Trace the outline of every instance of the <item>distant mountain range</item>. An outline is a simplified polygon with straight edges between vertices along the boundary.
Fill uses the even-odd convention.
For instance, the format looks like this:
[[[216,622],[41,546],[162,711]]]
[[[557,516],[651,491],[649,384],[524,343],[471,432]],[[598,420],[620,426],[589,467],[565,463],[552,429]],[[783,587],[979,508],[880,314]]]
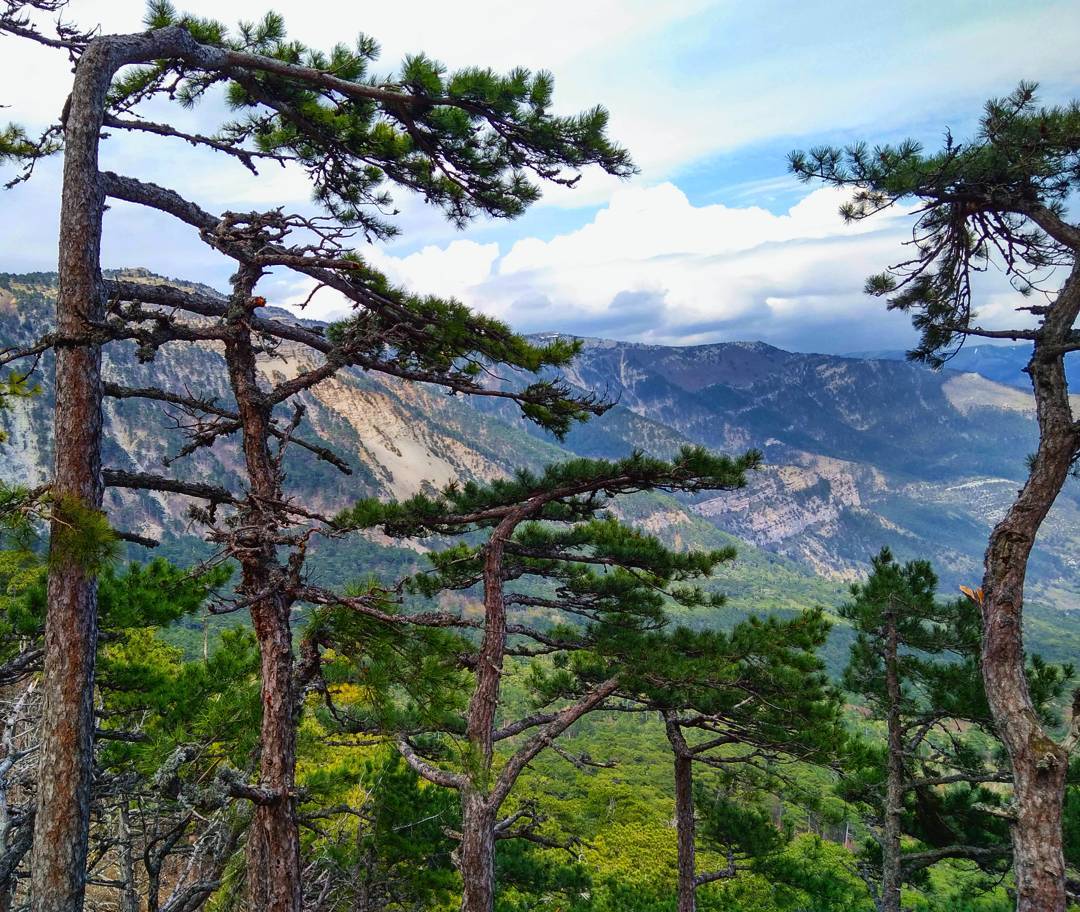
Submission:
[[[346,456],[355,469],[351,478],[301,456],[292,456],[289,473],[311,507],[332,511],[358,495],[404,496],[455,478],[493,478],[522,465],[535,466],[569,455],[620,456],[637,447],[664,456],[689,441],[726,451],[761,448],[768,464],[744,492],[680,502],[666,497],[641,498],[622,507],[627,516],[671,541],[689,545],[743,539],[742,569],[729,571],[722,582],[743,606],[790,607],[808,599],[835,603],[883,544],[901,557],[931,557],[947,590],[978,580],[988,529],[1014,496],[1036,438],[1029,393],[978,372],[932,371],[878,353],[874,359],[791,353],[760,343],[732,343],[676,348],[589,339],[566,378],[573,386],[617,400],[607,415],[574,430],[561,445],[493,400],[465,399],[390,378],[350,371],[305,393],[307,431]],[[1031,566],[1029,599],[1047,611],[1073,608],[1080,594],[1080,483],[1071,483],[1047,522]],[[147,402],[127,401],[106,406],[110,438],[105,464],[133,470],[160,471],[161,459],[181,446],[174,416]],[[108,376],[136,387],[157,379],[229,400],[220,355],[210,346],[170,346],[151,364],[138,364],[130,347],[117,345],[105,357]],[[1,477],[37,483],[46,477],[52,454],[48,430],[52,393],[48,365],[43,365],[43,394],[0,418],[10,438],[0,449]],[[52,324],[56,277],[41,275],[0,275],[0,344],[25,343]],[[109,506],[116,526],[174,543],[193,536],[182,499],[142,493],[109,493]],[[211,478],[237,489],[241,484],[235,440],[176,464],[193,479]],[[310,362],[309,354],[284,346],[261,364],[266,377],[289,376]],[[342,579],[359,571],[354,553],[326,545],[323,578]],[[1000,365],[1023,354],[1011,349],[986,353],[981,364]]]
[[[1030,381],[1024,370],[1031,356],[1031,346],[1027,344],[1007,345],[971,344],[964,346],[948,363],[948,369],[964,372],[973,372],[994,381],[1026,390],[1030,388]],[[882,350],[853,353],[849,356],[862,359],[906,360],[906,352],[897,350]],[[1070,387],[1080,390],[1080,354],[1074,353],[1066,358],[1066,370]]]
[[[580,452],[608,452],[640,441],[642,446],[674,446],[685,439],[728,451],[754,446],[764,451],[768,467],[743,495],[700,500],[690,508],[723,529],[835,578],[856,576],[883,543],[900,555],[932,557],[948,586],[981,577],[981,558],[989,528],[1014,496],[1036,437],[1031,394],[975,374],[949,370],[935,372],[903,361],[789,353],[761,343],[729,343],[679,348],[589,340],[568,378],[578,386],[617,398],[619,405],[606,417],[571,433],[567,445]],[[1080,560],[1076,555],[1080,485],[1070,486],[1048,521],[1033,563],[1032,592],[1060,607],[1073,606],[1080,587]]]

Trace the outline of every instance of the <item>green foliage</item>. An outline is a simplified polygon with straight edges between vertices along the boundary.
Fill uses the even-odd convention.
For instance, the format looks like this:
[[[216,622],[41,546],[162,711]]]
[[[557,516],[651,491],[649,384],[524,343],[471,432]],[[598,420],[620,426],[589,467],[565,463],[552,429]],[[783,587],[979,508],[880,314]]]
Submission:
[[[786,851],[767,857],[759,869],[771,886],[781,907],[806,912],[870,912],[874,907],[864,884],[856,872],[851,854],[843,847],[810,834],[793,841]]]
[[[40,393],[40,387],[36,385],[29,385],[27,375],[12,372],[0,379],[0,410],[10,407],[12,400],[25,399]],[[0,135],[0,162],[3,158],[4,139]],[[0,429],[0,443],[5,442],[7,438],[5,433]]]
[[[694,799],[699,818],[699,834],[704,843],[732,861],[748,858],[762,864],[772,855],[786,847],[791,838],[791,831],[773,825],[768,809],[751,795],[736,795],[730,788],[712,789],[700,783],[695,784]]]
[[[353,733],[456,729],[458,717],[466,701],[466,675],[458,666],[457,657],[470,646],[459,634],[438,629],[388,624],[342,606],[328,606],[312,613],[304,633],[304,640],[329,645],[321,675],[328,688],[317,716],[325,728]],[[399,607],[387,601],[383,606],[388,614],[397,614]]]
[[[585,867],[577,860],[573,853],[546,852],[532,844],[518,840],[504,840],[496,846],[496,881],[499,886],[495,907],[498,912],[524,912],[535,908],[539,904],[585,911],[591,905],[586,901],[594,885]]]
[[[607,112],[598,107],[571,117],[552,114],[553,84],[551,74],[518,68],[503,76],[476,66],[448,74],[444,66],[423,54],[407,55],[396,78],[376,81],[369,72],[380,51],[376,42],[363,34],[351,46],[341,43],[325,53],[288,39],[282,17],[271,12],[258,22],[243,24],[233,33],[219,22],[178,14],[171,3],[156,0],[148,6],[146,22],[150,29],[181,25],[203,44],[262,57],[284,65],[276,68],[256,66],[226,83],[229,106],[245,115],[223,126],[220,139],[238,147],[248,146],[264,156],[298,162],[312,177],[316,198],[340,221],[361,226],[371,237],[393,235],[394,227],[373,212],[392,207],[383,185],[387,180],[418,193],[460,225],[479,214],[513,218],[539,197],[538,187],[526,177],[529,172],[544,180],[573,185],[575,170],[593,163],[614,174],[628,175],[635,171],[627,153],[606,137]],[[153,66],[134,68],[114,84],[109,103],[120,110],[166,90],[188,106],[199,101],[223,76],[164,60]],[[291,78],[287,66],[318,71],[331,78],[322,81]]]
[[[1070,765],[1069,782],[1066,792],[1063,816],[1064,848],[1066,863],[1072,870],[1080,870],[1080,758],[1073,758]]]
[[[1007,796],[998,784],[1008,780],[1002,749],[995,736],[980,669],[980,622],[977,605],[966,599],[940,603],[936,598],[937,579],[928,561],[897,562],[886,548],[874,560],[867,582],[852,586],[852,600],[839,610],[857,631],[843,683],[867,705],[872,719],[883,723],[893,708],[898,714],[904,757],[902,827],[911,851],[959,846],[998,852],[973,856],[981,869],[999,876],[1008,863],[1009,831],[1002,814]],[[850,800],[869,807],[871,817],[880,821],[884,813],[886,746],[878,740],[851,744],[841,792]],[[1031,693],[1038,709],[1051,722],[1073,668],[1046,663],[1032,656],[1028,668]],[[886,667],[890,625],[895,627],[898,650],[896,664],[900,688],[899,701],[894,707],[887,688]],[[910,883],[925,888],[931,876],[920,863],[907,865]],[[880,848],[869,839],[864,853],[872,865],[880,864]],[[943,778],[948,781],[937,785],[922,783]],[[992,888],[992,878],[982,886]]]
[[[51,507],[52,533],[50,552],[50,560],[56,563],[74,564],[88,574],[96,575],[120,556],[120,541],[102,511],[87,507],[81,500],[73,496],[52,494],[49,499]]]
[[[19,175],[4,184],[6,190],[31,177],[36,161],[59,152],[62,148],[60,132],[56,127],[49,128],[40,137],[32,138],[21,125],[9,124],[0,129],[0,164],[12,162],[21,163],[23,167]],[[10,394],[10,390],[4,394]],[[3,382],[8,383],[10,379]]]
[[[482,483],[449,484],[436,498],[422,493],[402,502],[365,499],[339,514],[336,521],[343,530],[382,526],[388,534],[404,537],[434,533],[454,533],[463,528],[486,528],[498,523],[507,508],[537,498],[545,501],[537,519],[565,522],[593,517],[611,496],[648,490],[691,492],[743,488],[746,474],[761,466],[761,454],[753,450],[739,457],[717,455],[700,446],[684,446],[673,460],[656,459],[637,452],[621,460],[575,458],[551,464],[538,474],[522,468],[511,478]]]
[[[0,131],[0,162],[13,159],[21,160],[33,154],[36,150],[33,143],[23,128],[10,123],[7,127]]]
[[[745,737],[747,743],[774,750],[813,753],[815,742],[828,747],[840,733],[836,728],[839,706],[817,653],[826,638],[830,625],[820,610],[809,609],[791,619],[751,617],[734,625],[729,631],[713,629],[693,630],[679,625],[667,636],[648,643],[653,658],[643,664],[641,685],[656,705],[673,710],[684,708],[721,720],[721,728],[728,727],[733,738]],[[670,673],[659,684],[652,670],[656,667],[668,668]]]
[[[222,567],[197,575],[159,559],[144,565],[132,564],[122,569],[107,564],[98,572],[99,632],[96,685],[99,736],[95,758],[98,774],[106,780],[149,789],[145,800],[164,803],[146,805],[164,821],[173,810],[183,784],[210,782],[219,764],[242,765],[248,761],[257,735],[260,706],[257,682],[259,659],[252,634],[242,630],[226,631],[206,660],[185,660],[182,651],[164,642],[160,630],[200,611],[209,595],[228,581],[229,569]],[[45,621],[48,566],[40,554],[29,548],[0,550],[0,659],[8,676],[28,676],[34,673]]]
[[[840,615],[850,621],[857,633],[843,681],[846,688],[870,701],[879,717],[884,717],[885,688],[883,651],[885,614],[891,613],[896,622],[899,641],[903,649],[899,657],[900,676],[903,684],[901,712],[908,715],[932,711],[936,716],[972,723],[989,732],[992,725],[979,666],[981,623],[977,605],[965,598],[940,603],[936,597],[937,577],[928,561],[915,560],[901,566],[886,548],[872,561],[872,572],[865,583],[852,585],[853,599],[839,609]],[[1028,682],[1033,702],[1045,722],[1058,723],[1057,706],[1074,672],[1073,666],[1052,664],[1035,655],[1028,657]]]
[[[198,748],[189,759],[193,778],[222,762],[235,766],[245,765],[254,747],[261,707],[257,693],[258,653],[252,634],[238,629],[226,631],[206,660],[185,661],[180,651],[165,644],[153,629],[135,628],[105,643],[101,651],[99,679],[110,721],[107,727],[122,731],[139,730],[139,740],[109,742],[102,752],[101,765],[117,769],[133,769],[144,775],[153,775],[179,747],[196,744]]]
[[[452,794],[426,785],[395,753],[382,751],[357,765],[330,757],[322,757],[317,769],[304,773],[303,780],[308,805],[317,810],[361,794],[358,816],[345,815],[308,836],[305,849],[315,861],[311,874],[313,881],[325,876],[334,887],[328,908],[386,909],[390,912],[447,908],[460,883],[450,857],[452,843],[445,831],[458,826],[458,811]]]
[[[223,565],[196,575],[161,559],[155,559],[144,565],[130,563],[121,573],[111,566],[102,567],[98,580],[99,623],[103,631],[133,630],[143,627],[165,627],[198,610],[210,594],[223,586],[231,575],[231,569]],[[1,553],[11,575],[6,577],[7,590],[16,597],[7,604],[8,617],[18,632],[31,633],[43,627],[46,609],[46,571],[33,551],[10,550]]]
[[[913,323],[922,335],[919,346],[909,356],[939,366],[958,349],[958,343],[975,326],[972,302],[972,276],[998,261],[1020,292],[1030,292],[1057,266],[1071,262],[1069,245],[1059,231],[1069,198],[1080,186],[1080,103],[1048,108],[1038,105],[1035,83],[1023,83],[1007,98],[989,100],[975,136],[969,142],[958,142],[948,133],[942,150],[927,154],[916,141],[872,147],[860,141],[844,149],[821,147],[789,155],[790,169],[803,180],[818,180],[855,191],[840,213],[848,220],[861,220],[895,204],[912,200],[918,205],[914,257],[890,271],[868,279],[867,293],[888,298],[889,308],[913,313]]]

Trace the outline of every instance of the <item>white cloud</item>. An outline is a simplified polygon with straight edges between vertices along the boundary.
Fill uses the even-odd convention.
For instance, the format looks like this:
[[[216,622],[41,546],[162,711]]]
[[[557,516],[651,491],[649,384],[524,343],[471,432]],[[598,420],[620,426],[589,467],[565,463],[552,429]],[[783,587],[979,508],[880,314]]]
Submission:
[[[360,251],[369,264],[385,273],[391,281],[417,293],[469,299],[492,273],[492,265],[500,253],[497,243],[481,244],[467,240],[456,240],[444,248],[433,245],[402,258],[392,257],[376,247],[366,247]],[[284,281],[271,287],[268,301],[311,319],[333,320],[347,314],[353,306],[346,297],[333,289],[319,288],[316,280],[302,279],[296,282]]]
[[[418,251],[402,258],[393,257],[376,247],[366,248],[361,252],[372,265],[386,273],[392,281],[418,293],[445,296],[466,297],[491,275],[493,265],[499,255],[498,243],[481,244],[461,238],[444,247],[429,245]]]
[[[626,44],[646,39],[714,4],[716,0],[689,0],[660,4],[645,0],[593,0],[585,5],[575,0],[551,0],[543,4],[508,4],[501,0],[471,0],[458,4],[419,0],[405,8],[391,4],[355,6],[329,0],[280,0],[271,7],[284,16],[291,36],[314,46],[329,47],[338,42],[350,43],[362,32],[377,38],[383,51],[374,71],[385,75],[396,69],[404,55],[422,51],[454,68],[479,65],[505,71],[517,66],[556,70],[580,67],[583,62],[613,59]],[[63,55],[29,42],[4,36],[4,53],[0,58],[0,85],[19,87],[8,100],[13,118],[41,124],[61,108],[71,80]],[[103,33],[140,31],[145,5],[141,0],[71,0],[64,17],[80,26],[99,26]],[[188,0],[177,5],[182,11],[222,20],[228,25],[260,18],[269,7],[261,0],[231,0],[224,8],[220,0]],[[569,111],[597,103],[597,82],[581,85],[571,77],[556,98],[561,110]],[[40,17],[43,32],[50,28],[49,17]]]
[[[750,7],[721,0],[682,0],[660,4],[646,0],[551,0],[545,4],[475,0],[454,4],[425,0],[408,5],[368,4],[361,8],[327,0],[282,0],[273,7],[283,13],[294,37],[320,47],[349,40],[361,29],[377,38],[385,49],[377,72],[390,73],[406,53],[422,50],[454,67],[480,64],[502,70],[521,65],[555,71],[557,108],[568,113],[602,103],[611,110],[611,134],[631,149],[648,182],[660,181],[691,162],[750,145],[801,135],[923,126],[958,111],[974,114],[987,94],[1009,90],[1020,78],[1039,79],[1053,87],[1074,86],[1078,71],[1074,49],[1080,38],[1080,16],[1075,5],[1063,1],[938,9],[914,3],[904,12],[861,4],[847,14],[833,1],[797,5],[763,2]],[[1,38],[0,77],[12,118],[42,124],[59,111],[71,79],[64,56],[19,39]],[[138,30],[144,6],[140,0],[72,0],[66,16],[79,24],[101,23],[104,32]],[[548,188],[545,204],[580,207],[604,201],[619,184],[600,173],[587,173],[578,189]],[[194,13],[232,21],[257,18],[267,9],[262,0],[232,0],[224,11],[219,0],[190,0],[178,6]],[[271,173],[273,191],[306,200],[304,188]],[[238,165],[227,179],[212,186],[247,181]],[[192,115],[212,122],[211,111]]]
[[[782,216],[755,206],[739,208],[718,204],[695,207],[675,184],[665,183],[652,187],[633,187],[615,192],[608,206],[598,212],[593,222],[580,230],[545,242],[534,238],[517,242],[500,264],[501,275],[534,270],[583,266],[614,260],[646,262],[670,255],[716,255],[747,250],[767,242],[865,232],[875,227],[868,223],[844,227],[836,214],[843,194],[824,188],[810,193]]]
[[[283,276],[271,282],[262,290],[270,305],[286,308],[294,313],[307,319],[323,320],[329,322],[346,316],[351,310],[351,304],[345,296],[336,290],[322,286],[316,280],[304,277],[299,279],[289,276]]]
[[[571,329],[661,341],[687,341],[734,335],[767,337],[791,346],[872,347],[831,337],[845,318],[851,331],[903,333],[906,320],[861,297],[863,277],[900,257],[901,223],[884,218],[845,228],[835,215],[836,195],[817,190],[780,216],[749,204],[789,185],[781,161],[724,175],[720,154],[770,145],[771,155],[806,136],[842,141],[853,135],[936,129],[959,111],[969,124],[985,95],[1008,90],[1020,77],[1044,80],[1050,99],[1076,85],[1080,8],[1069,2],[937,5],[912,1],[899,14],[894,6],[820,2],[795,5],[769,0],[750,5],[721,0],[606,0],[508,4],[501,0],[356,6],[328,0],[282,0],[276,3],[297,39],[324,46],[364,30],[381,40],[385,51],[378,72],[391,72],[405,52],[423,49],[453,67],[472,65],[550,67],[555,73],[558,110],[576,111],[601,101],[611,109],[611,134],[630,148],[644,173],[628,185],[591,170],[574,190],[550,188],[543,199],[551,207],[600,207],[590,222],[574,232],[551,236],[561,226],[592,214],[545,211],[516,229],[531,236],[510,245],[462,240],[433,212],[407,193],[397,199],[407,242],[429,245],[400,258],[379,249],[364,250],[372,263],[415,290],[451,294],[527,328]],[[212,210],[279,204],[304,207],[310,194],[302,174],[270,166],[257,181],[238,164],[188,147],[118,136],[103,145],[104,165],[179,188]],[[213,263],[189,231],[120,205],[113,207],[105,242],[106,265],[138,265],[219,284],[229,265]],[[58,113],[72,78],[64,56],[18,39],[0,37],[0,103],[13,105],[2,117],[41,125]],[[4,198],[6,220],[0,226],[0,269],[50,268],[55,259],[56,162],[49,162],[33,185]],[[143,0],[73,0],[66,15],[80,24],[101,22],[104,32],[139,29]],[[258,17],[267,8],[262,0],[177,0],[180,8],[229,20]],[[697,199],[724,183],[742,206],[694,206],[674,184],[692,180]],[[171,106],[163,117],[204,130],[222,111],[212,105],[188,113]],[[1004,319],[1014,300],[999,281],[984,309],[988,320]],[[309,309],[312,315],[338,313],[343,303],[322,291]],[[295,305],[311,290],[307,284],[278,286],[282,299]],[[507,237],[498,230],[480,222],[485,239]]]
[[[761,339],[793,348],[838,351],[905,345],[911,339],[906,316],[886,313],[880,302],[869,301],[861,291],[866,276],[904,257],[902,242],[911,235],[908,213],[895,209],[854,225],[845,225],[836,212],[844,194],[831,188],[812,191],[779,216],[756,207],[694,206],[674,184],[661,184],[652,188],[625,187],[583,228],[545,241],[534,237],[516,242],[501,258],[495,245],[459,241],[444,248],[431,246],[404,259],[378,254],[373,263],[417,290],[453,293],[472,306],[504,318],[523,331],[553,330],[650,342],[684,344],[731,339]],[[991,279],[988,318],[1004,320],[1018,301],[999,280]]]

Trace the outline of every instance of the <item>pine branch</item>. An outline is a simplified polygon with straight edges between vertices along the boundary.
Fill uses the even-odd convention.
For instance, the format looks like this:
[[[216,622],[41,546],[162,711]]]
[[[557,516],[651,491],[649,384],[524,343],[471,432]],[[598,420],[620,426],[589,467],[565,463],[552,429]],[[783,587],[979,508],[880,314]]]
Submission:
[[[204,483],[183,481],[148,473],[130,472],[113,469],[104,469],[103,474],[106,487],[114,487],[179,494],[208,501],[213,504],[227,504],[238,506],[243,502],[224,488]]]
[[[155,388],[132,388],[113,383],[105,383],[105,396],[121,399],[138,398],[173,404],[191,411],[203,412],[227,419],[231,422],[229,429],[219,431],[218,435],[234,432],[239,426],[240,417],[236,411],[219,406],[212,400],[184,396]],[[333,466],[346,475],[352,475],[352,467],[330,449],[304,439],[289,435],[287,440],[307,450]],[[280,440],[286,440],[286,434],[279,428],[272,425],[269,430],[270,434]]]
[[[971,845],[954,845],[926,851],[905,853],[901,855],[901,863],[906,875],[951,858],[974,860],[987,860],[1010,857],[1012,850],[1010,846],[991,847]]]
[[[459,790],[467,786],[467,780],[464,775],[449,772],[441,769],[421,758],[405,739],[400,739],[397,743],[397,748],[399,752],[412,769],[425,779],[437,785],[447,788]]]
[[[616,691],[620,680],[616,676],[598,685],[588,695],[559,711],[553,720],[511,755],[499,773],[489,799],[493,807],[500,807],[520,775],[532,760],[581,717],[599,706]]]

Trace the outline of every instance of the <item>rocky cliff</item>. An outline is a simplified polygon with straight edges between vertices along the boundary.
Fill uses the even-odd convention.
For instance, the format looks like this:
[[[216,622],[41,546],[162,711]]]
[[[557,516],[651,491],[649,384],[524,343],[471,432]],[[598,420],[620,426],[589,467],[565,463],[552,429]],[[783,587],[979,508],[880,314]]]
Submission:
[[[635,518],[653,528],[694,541],[714,527],[838,582],[855,577],[884,543],[901,555],[932,557],[948,585],[977,580],[988,528],[1015,493],[1035,437],[1029,394],[973,373],[933,372],[898,361],[795,354],[760,343],[734,343],[678,348],[589,340],[566,378],[575,386],[616,400],[614,409],[557,444],[504,407],[352,370],[305,393],[306,432],[341,453],[355,470],[347,477],[301,453],[292,455],[288,470],[310,506],[329,511],[363,493],[402,497],[456,478],[493,478],[520,465],[537,466],[571,452],[615,457],[636,447],[664,455],[688,440],[729,452],[754,447],[763,450],[768,465],[744,492],[685,503],[657,502]],[[153,472],[180,447],[184,414],[148,403],[129,401],[108,404],[108,466]],[[136,387],[157,380],[229,401],[221,358],[212,346],[171,346],[143,365],[129,346],[115,345],[105,357],[108,377]],[[1049,519],[1032,566],[1032,597],[1061,608],[1073,606],[1080,589],[1077,549],[1080,491],[1070,486]],[[49,363],[41,364],[42,395],[2,416],[10,442],[0,449],[0,473],[5,479],[37,483],[46,477],[51,459]],[[0,276],[0,344],[26,342],[50,326],[56,290],[53,275]],[[146,494],[109,494],[115,524],[145,535],[175,537],[189,531],[183,499]],[[238,488],[242,482],[234,440],[176,463],[179,472]],[[268,379],[309,367],[310,354],[285,346],[263,357],[260,368]]]

